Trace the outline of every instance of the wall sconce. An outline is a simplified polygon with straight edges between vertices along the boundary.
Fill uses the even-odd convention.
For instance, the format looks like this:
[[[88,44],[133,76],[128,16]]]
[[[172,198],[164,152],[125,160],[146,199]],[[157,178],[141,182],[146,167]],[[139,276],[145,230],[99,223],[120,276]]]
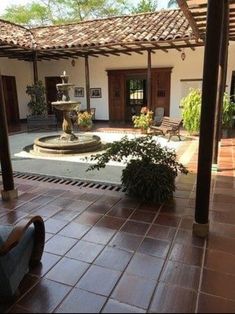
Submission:
[[[184,50],[183,50],[181,54],[181,59],[184,61],[186,57],[186,54]]]
[[[73,67],[74,67],[76,63],[74,59],[72,59],[71,64]]]

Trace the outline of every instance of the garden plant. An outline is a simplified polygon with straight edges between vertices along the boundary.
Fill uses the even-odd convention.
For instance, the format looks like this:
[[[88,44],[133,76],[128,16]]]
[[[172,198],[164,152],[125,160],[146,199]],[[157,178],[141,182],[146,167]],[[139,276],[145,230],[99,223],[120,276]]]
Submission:
[[[87,168],[87,171],[96,169],[97,170],[105,167],[109,161],[125,162],[126,166],[123,170],[121,179],[122,185],[130,196],[137,198],[143,201],[155,203],[161,203],[172,198],[175,190],[175,179],[179,172],[180,173],[187,174],[188,172],[184,165],[178,162],[175,150],[164,147],[157,143],[153,137],[150,135],[129,140],[126,136],[120,140],[106,145],[106,150],[104,153],[90,156],[90,160],[97,162]]]

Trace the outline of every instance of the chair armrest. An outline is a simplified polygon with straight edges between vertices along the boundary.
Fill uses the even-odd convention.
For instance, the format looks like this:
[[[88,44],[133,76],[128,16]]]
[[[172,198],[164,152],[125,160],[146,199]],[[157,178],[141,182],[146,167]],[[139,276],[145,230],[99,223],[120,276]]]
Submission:
[[[28,220],[25,219],[16,224],[14,228],[10,234],[8,238],[0,249],[0,256],[3,256],[7,254],[15,247],[19,244],[25,233],[29,228],[33,223],[35,229],[34,236],[34,246],[31,258],[31,262],[32,264],[36,263],[40,261],[43,253],[45,241],[45,227],[43,219],[39,216],[35,216]]]

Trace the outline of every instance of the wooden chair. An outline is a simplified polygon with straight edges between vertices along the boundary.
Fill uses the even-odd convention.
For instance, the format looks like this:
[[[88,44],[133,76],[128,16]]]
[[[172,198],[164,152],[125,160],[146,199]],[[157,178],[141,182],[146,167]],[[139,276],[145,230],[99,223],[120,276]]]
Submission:
[[[43,220],[40,216],[36,216],[28,220],[23,220],[14,227],[8,226],[0,226],[0,300],[4,301],[10,299],[15,296],[20,283],[29,270],[29,266],[36,266],[40,261],[43,253],[45,241],[45,228]]]
[[[159,133],[165,136],[165,135],[169,134],[168,142],[169,140],[170,142],[171,137],[175,136],[179,136],[178,137],[181,142],[180,132],[180,128],[182,124],[182,119],[172,118],[164,116],[162,122],[160,126],[153,126],[155,125],[150,126],[150,130],[155,134],[159,134]]]

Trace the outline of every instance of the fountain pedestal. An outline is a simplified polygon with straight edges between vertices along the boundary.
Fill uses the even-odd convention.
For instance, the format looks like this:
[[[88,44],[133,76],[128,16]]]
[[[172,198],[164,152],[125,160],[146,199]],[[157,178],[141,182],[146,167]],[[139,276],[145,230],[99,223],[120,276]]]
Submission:
[[[88,152],[92,152],[101,149],[101,141],[98,136],[90,135],[78,135],[78,136],[73,133],[72,122],[70,116],[70,112],[73,110],[77,110],[80,103],[75,101],[71,101],[69,95],[69,91],[73,84],[68,83],[68,77],[64,71],[62,77],[62,83],[56,85],[58,93],[58,101],[52,103],[52,106],[59,110],[63,112],[63,121],[62,126],[63,134],[60,136],[51,136],[40,138],[35,140],[32,153],[48,155],[74,154]]]

